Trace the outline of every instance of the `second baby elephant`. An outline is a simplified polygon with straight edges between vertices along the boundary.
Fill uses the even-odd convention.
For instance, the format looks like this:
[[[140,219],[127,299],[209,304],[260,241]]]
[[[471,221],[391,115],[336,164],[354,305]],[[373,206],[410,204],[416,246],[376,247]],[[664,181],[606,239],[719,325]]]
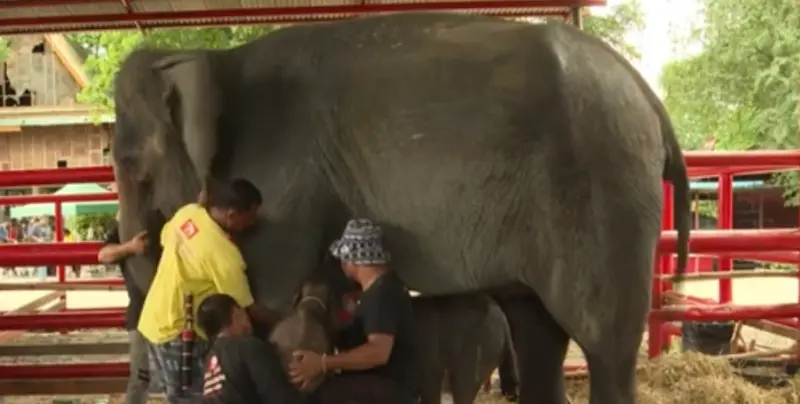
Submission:
[[[420,382],[421,404],[440,404],[442,387],[446,382],[452,395],[454,404],[469,404],[473,403],[481,386],[497,367],[506,348],[512,348],[509,328],[505,315],[496,303],[487,296],[475,294],[437,297],[417,297],[413,300],[418,342],[418,351],[420,367]]]

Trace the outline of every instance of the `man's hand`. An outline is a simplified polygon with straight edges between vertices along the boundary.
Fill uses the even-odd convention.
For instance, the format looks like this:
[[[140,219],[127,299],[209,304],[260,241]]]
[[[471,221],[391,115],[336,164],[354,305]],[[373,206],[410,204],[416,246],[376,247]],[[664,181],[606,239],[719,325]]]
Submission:
[[[323,373],[324,369],[323,357],[315,352],[307,351],[295,351],[293,354],[293,359],[289,366],[289,375],[293,383],[303,389],[312,381]]]
[[[148,232],[144,231],[139,233],[126,243],[128,247],[130,253],[134,255],[142,255],[145,251],[147,247],[148,243],[147,237],[147,233]]]

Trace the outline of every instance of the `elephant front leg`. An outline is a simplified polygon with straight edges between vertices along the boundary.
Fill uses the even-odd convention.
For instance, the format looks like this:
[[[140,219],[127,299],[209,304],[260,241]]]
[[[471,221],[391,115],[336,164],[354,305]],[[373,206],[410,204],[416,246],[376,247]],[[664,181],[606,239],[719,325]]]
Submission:
[[[519,404],[564,404],[566,400],[563,366],[570,337],[555,321],[536,295],[530,295],[497,300],[506,315],[510,326],[518,364],[520,385]]]

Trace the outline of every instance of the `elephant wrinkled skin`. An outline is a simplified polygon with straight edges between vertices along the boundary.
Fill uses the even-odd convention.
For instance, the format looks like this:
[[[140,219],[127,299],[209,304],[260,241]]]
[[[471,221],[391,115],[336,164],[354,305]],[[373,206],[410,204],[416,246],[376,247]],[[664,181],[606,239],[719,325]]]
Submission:
[[[635,364],[649,307],[651,271],[660,230],[663,178],[674,184],[676,226],[679,231],[679,272],[685,267],[689,226],[688,180],[682,154],[664,107],[636,70],[614,50],[600,40],[564,24],[535,25],[481,16],[429,13],[409,13],[286,28],[234,49],[183,52],[143,50],[132,53],[122,66],[115,83],[116,129],[113,151],[121,205],[121,232],[124,240],[146,228],[157,237],[160,224],[180,206],[197,198],[202,178],[209,174],[219,178],[244,177],[254,182],[264,194],[260,227],[240,241],[256,300],[282,311],[290,306],[292,293],[319,264],[328,246],[351,216],[369,217],[382,225],[394,260],[391,264],[410,288],[429,296],[485,291],[497,297],[511,325],[519,364],[521,404],[565,402],[562,365],[570,336],[584,349],[591,374],[591,404],[629,404],[635,402]],[[157,251],[130,262],[139,285],[148,288]]]

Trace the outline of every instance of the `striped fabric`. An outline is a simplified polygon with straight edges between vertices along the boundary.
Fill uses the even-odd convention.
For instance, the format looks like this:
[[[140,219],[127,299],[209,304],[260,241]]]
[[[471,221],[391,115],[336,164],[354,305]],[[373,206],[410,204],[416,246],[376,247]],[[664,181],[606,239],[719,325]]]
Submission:
[[[338,259],[360,265],[382,265],[390,262],[390,254],[385,249],[383,245],[383,236],[382,229],[371,221],[367,219],[352,219],[348,223],[340,239],[336,241],[331,245],[330,250],[331,254]]]

